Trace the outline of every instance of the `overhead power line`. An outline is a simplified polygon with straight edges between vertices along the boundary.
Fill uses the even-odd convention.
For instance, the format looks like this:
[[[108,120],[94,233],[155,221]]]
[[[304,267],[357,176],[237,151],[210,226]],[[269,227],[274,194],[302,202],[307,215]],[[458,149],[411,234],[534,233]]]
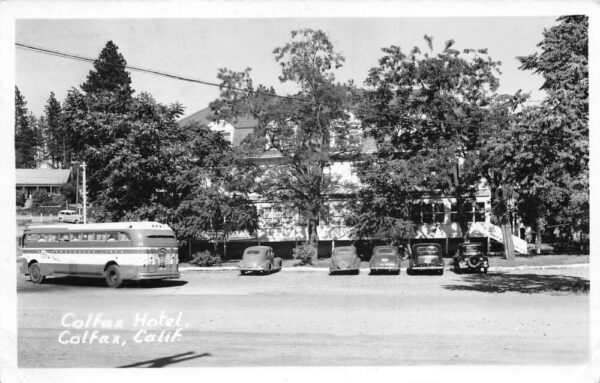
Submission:
[[[296,101],[307,101],[303,99],[291,96],[286,96],[254,90],[250,90],[228,85],[221,84],[203,80],[191,78],[186,76],[169,73],[151,69],[143,68],[138,66],[124,65],[126,66],[110,63],[105,63],[114,67],[125,68],[134,71],[160,76],[177,80],[189,82],[209,86],[244,92],[271,97]],[[17,48],[54,56],[64,58],[81,61],[83,62],[94,63],[96,59],[79,55],[63,52],[57,50],[44,48],[18,42],[14,42]],[[533,102],[538,103],[542,101],[538,100],[528,100],[524,102]],[[349,106],[348,110],[359,110]]]
[[[136,66],[126,65],[124,66],[111,63],[105,63],[112,66],[125,68],[134,71],[156,75],[183,81],[201,84],[203,85],[229,89],[261,95],[299,101],[306,101],[299,98],[288,96],[278,95],[276,94],[250,90],[237,87],[220,84],[202,80],[155,70],[143,68]],[[17,42],[14,43],[18,48],[54,56],[76,60],[86,62],[94,63],[96,59],[82,56],[34,46]]]

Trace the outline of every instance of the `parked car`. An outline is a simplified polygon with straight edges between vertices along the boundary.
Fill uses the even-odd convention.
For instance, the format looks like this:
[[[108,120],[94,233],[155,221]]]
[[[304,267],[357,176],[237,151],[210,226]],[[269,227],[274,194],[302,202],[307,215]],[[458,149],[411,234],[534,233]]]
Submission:
[[[474,272],[487,273],[488,267],[489,267],[488,258],[483,254],[482,245],[479,243],[464,243],[459,245],[457,252],[453,259],[455,273],[460,273],[464,271],[470,271]]]
[[[442,250],[440,245],[435,243],[420,243],[412,246],[412,250],[409,259],[409,266],[407,270],[407,274],[412,275],[416,271],[433,271],[442,276],[444,269],[444,261],[442,257]]]
[[[82,215],[78,214],[75,210],[61,210],[58,214],[58,220],[59,222],[72,223],[79,224],[77,223],[82,223],[83,221]]]
[[[260,272],[264,274],[268,274],[272,272],[281,270],[282,266],[282,259],[279,257],[275,257],[273,249],[267,246],[252,246],[245,249],[239,267],[241,276],[248,272]]]
[[[330,276],[335,273],[346,272],[352,273],[358,275],[360,271],[360,265],[361,261],[357,254],[356,248],[353,246],[341,246],[333,249],[329,271]]]
[[[370,267],[371,275],[382,271],[395,273],[397,276],[400,272],[400,253],[398,248],[394,246],[377,246],[373,248],[372,255],[370,261]]]

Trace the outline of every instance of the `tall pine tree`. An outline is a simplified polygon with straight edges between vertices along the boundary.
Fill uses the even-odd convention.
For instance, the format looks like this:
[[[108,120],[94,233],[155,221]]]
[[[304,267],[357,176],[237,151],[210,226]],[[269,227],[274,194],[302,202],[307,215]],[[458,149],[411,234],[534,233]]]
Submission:
[[[69,141],[62,119],[62,111],[60,103],[57,101],[53,92],[51,92],[45,107],[44,130],[47,153],[52,163],[56,167],[64,167],[68,166],[67,151],[71,151],[68,149]]]
[[[28,110],[26,106],[27,102],[16,85],[15,88],[15,162],[17,168],[31,168],[35,166],[35,159],[39,138],[35,129],[35,119]]]
[[[126,70],[126,61],[116,45],[112,41],[108,41],[97,59],[94,63],[94,70],[89,72],[86,82],[81,85],[82,90],[88,94],[107,92],[115,94],[124,99],[130,98],[133,92],[130,75]]]

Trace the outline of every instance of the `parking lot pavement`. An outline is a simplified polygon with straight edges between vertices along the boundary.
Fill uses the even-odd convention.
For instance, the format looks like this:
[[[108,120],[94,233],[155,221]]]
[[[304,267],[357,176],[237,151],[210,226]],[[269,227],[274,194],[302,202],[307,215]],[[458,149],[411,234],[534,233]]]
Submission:
[[[348,275],[330,276],[326,273],[285,273],[240,276],[236,271],[210,272],[184,272],[180,281],[167,281],[164,286],[145,288],[133,283],[119,290],[104,288],[101,280],[58,278],[41,285],[30,284],[21,274],[18,278],[18,346],[20,367],[40,367],[247,366],[405,365],[436,364],[563,364],[586,363],[589,358],[589,295],[569,293],[571,287],[588,283],[588,269],[521,271],[502,273],[456,275],[448,271],[442,275]],[[86,331],[104,335],[117,343],[81,342]]]

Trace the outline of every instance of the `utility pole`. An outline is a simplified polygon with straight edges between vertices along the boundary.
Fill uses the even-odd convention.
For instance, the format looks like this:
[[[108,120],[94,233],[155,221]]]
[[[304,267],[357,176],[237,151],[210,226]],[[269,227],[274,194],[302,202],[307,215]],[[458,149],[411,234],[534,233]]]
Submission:
[[[77,163],[77,167],[76,182],[76,206],[78,211],[77,214],[81,213],[80,212],[78,207],[79,205],[79,196],[80,192],[79,185],[79,163]]]
[[[84,161],[81,165],[82,170],[83,186],[83,223],[86,224],[87,222],[87,200],[86,179],[86,165]]]

